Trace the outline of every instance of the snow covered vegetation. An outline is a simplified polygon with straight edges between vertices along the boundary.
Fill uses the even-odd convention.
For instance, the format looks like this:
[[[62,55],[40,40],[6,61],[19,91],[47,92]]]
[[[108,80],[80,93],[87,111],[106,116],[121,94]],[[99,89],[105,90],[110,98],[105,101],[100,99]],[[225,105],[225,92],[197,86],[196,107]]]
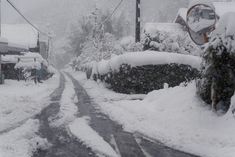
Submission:
[[[80,67],[80,69],[85,71],[87,73],[87,77],[96,80],[100,80],[107,84],[111,88],[115,91],[123,93],[137,93],[142,94],[150,92],[150,91],[163,88],[165,83],[171,87],[176,86],[184,82],[188,82],[198,77],[199,77],[199,72],[201,60],[200,57],[193,56],[174,53],[161,52],[149,51],[143,52],[134,52],[123,54],[125,55],[114,56],[109,60],[103,60],[100,62],[94,62]]]
[[[144,46],[144,50],[149,50],[160,51],[177,53],[186,54],[197,55],[198,57],[201,53],[201,50],[193,43],[189,36],[187,32],[180,24],[174,23],[147,23],[144,28],[143,40]]]
[[[235,88],[234,79],[234,69],[235,55],[234,57],[235,51],[235,38],[234,40],[235,33],[234,29],[235,25],[234,21],[232,20],[235,14],[235,13],[227,13],[221,17],[216,29],[212,34],[210,38],[210,42],[208,43],[203,56],[203,69],[202,79],[198,81],[198,93],[205,102],[212,105],[214,110],[221,110],[226,111],[230,108],[231,98],[234,94],[234,86]]]

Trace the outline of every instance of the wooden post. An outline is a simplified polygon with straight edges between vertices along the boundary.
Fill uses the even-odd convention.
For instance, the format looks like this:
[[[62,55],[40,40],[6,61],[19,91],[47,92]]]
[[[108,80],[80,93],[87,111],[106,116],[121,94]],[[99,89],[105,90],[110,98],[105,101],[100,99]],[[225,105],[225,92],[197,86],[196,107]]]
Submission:
[[[140,29],[141,25],[140,24],[140,18],[141,14],[140,16],[140,10],[141,0],[136,0],[136,42],[140,42],[140,32],[141,34]]]

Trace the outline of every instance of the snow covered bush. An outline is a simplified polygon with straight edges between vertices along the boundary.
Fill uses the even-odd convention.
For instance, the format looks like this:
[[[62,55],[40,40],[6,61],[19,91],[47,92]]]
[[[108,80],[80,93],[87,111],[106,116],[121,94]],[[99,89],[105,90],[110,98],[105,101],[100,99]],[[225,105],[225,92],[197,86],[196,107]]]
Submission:
[[[84,43],[81,55],[79,57],[81,60],[81,64],[85,64],[94,61],[99,61],[103,59],[110,59],[113,54],[117,55],[122,54],[122,52],[120,46],[116,44],[117,42],[117,41],[113,35],[109,33],[105,33],[103,37],[99,38],[89,38],[88,41]]]
[[[185,54],[197,55],[198,57],[201,53],[200,50],[192,41],[189,36],[187,32],[183,30],[183,29],[179,24],[173,23],[147,23],[145,26],[144,33],[144,37],[143,42],[144,46],[144,50],[151,50],[158,51],[171,52]]]
[[[187,82],[192,80],[198,77],[200,72],[196,69],[194,69],[188,65],[176,64],[153,65],[148,65],[133,67],[127,64],[122,64],[118,72],[109,73],[105,75],[101,76],[101,80],[103,80],[110,85],[111,88],[115,91],[120,93],[133,94],[146,94],[154,90],[163,89],[166,83],[170,87],[174,87],[179,85],[183,82]]]
[[[128,52],[138,52],[143,50],[143,44],[141,43],[137,43],[135,42],[135,38],[131,36],[126,36],[128,37],[125,37],[120,40],[120,44],[122,48],[123,51]]]
[[[199,77],[199,72],[201,60],[199,57],[187,55],[169,53],[165,52],[159,52],[147,51],[145,52],[136,52],[128,53],[118,56],[113,57],[109,60],[103,60],[100,62],[93,64],[92,72],[92,76],[95,80],[99,79],[107,84],[111,88],[116,92],[125,93],[139,93],[144,94],[149,92],[153,90],[162,89],[166,83],[171,87],[177,86],[183,82],[187,82]]]
[[[198,81],[197,86],[199,96],[207,103],[212,105],[213,109],[217,110],[221,109],[226,112],[229,108],[231,103],[231,98],[234,94],[235,88],[235,82],[234,84],[235,76],[235,33],[234,26],[235,28],[235,23],[233,19],[235,15],[235,13],[228,13],[223,16],[220,20],[215,31],[212,34],[208,45],[203,56],[202,78]]]
[[[126,17],[122,14],[119,16],[111,18],[106,18],[111,14],[108,12],[104,12],[101,10],[96,8],[91,14],[92,15],[85,16],[76,25],[72,25],[71,30],[71,34],[69,37],[69,45],[66,51],[70,52],[78,57],[80,61],[74,58],[70,64],[74,68],[80,69],[84,65],[93,61],[100,61],[103,59],[110,59],[112,55],[118,55],[123,53],[124,51],[120,43],[120,39],[125,35],[125,31],[131,26],[126,26],[127,21]]]
[[[40,79],[47,79],[52,76],[55,72],[56,71],[52,68],[54,67],[49,66],[47,61],[38,53],[31,52],[27,52],[20,56],[17,57],[18,61],[15,65],[14,68],[16,69],[17,73],[17,79],[21,80],[24,79],[32,77],[36,73],[39,75]]]

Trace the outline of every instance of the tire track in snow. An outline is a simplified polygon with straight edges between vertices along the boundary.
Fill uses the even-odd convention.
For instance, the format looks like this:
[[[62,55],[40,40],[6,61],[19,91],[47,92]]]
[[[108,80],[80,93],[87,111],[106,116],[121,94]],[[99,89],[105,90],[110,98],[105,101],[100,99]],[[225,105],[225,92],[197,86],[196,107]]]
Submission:
[[[121,157],[198,157],[193,155],[167,147],[160,143],[155,141],[150,140],[147,138],[142,138],[145,136],[138,135],[137,137],[134,133],[125,132],[122,127],[122,126],[113,121],[106,115],[100,112],[96,107],[95,103],[92,102],[92,100],[87,93],[84,88],[80,85],[78,81],[74,79],[71,75],[68,74],[73,81],[78,98],[78,106],[80,113],[81,117],[85,116],[89,116],[91,118],[90,123],[91,127],[101,135],[104,139],[107,142],[111,145],[116,152],[119,152]]]
[[[60,86],[54,93],[51,98],[52,103],[40,113],[37,117],[38,120],[39,118],[40,123],[40,127],[39,131],[42,138],[46,138],[50,143],[52,146],[46,150],[38,150],[34,153],[33,157],[75,157],[79,156],[84,157],[95,157],[96,155],[88,148],[81,143],[81,142],[77,141],[75,137],[68,132],[67,128],[61,126],[59,127],[54,127],[50,126],[50,121],[51,117],[56,117],[56,116],[60,111],[60,101],[65,88],[65,78],[63,74],[61,74],[60,82]]]
[[[102,136],[105,141],[111,145],[114,150],[117,149],[113,143],[113,138],[111,137],[114,137],[116,143],[119,151],[116,153],[120,152],[120,156],[125,157],[145,157],[145,156],[135,139],[135,137],[130,133],[123,131],[122,126],[119,125],[115,122],[110,119],[105,115],[98,111],[95,107],[95,105],[90,98],[83,87],[69,74],[67,75],[72,79],[78,99],[78,105],[77,103],[80,112],[79,116],[82,117],[86,116],[90,117],[90,126],[101,136]]]

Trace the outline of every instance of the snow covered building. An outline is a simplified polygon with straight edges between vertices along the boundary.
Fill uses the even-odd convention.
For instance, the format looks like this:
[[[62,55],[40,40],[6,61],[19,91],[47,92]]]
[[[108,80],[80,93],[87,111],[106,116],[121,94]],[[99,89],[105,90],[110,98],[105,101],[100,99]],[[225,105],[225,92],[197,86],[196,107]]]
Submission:
[[[214,8],[215,6],[215,11],[218,17],[219,18],[225,14],[226,13],[231,12],[235,12],[235,2],[213,2]],[[187,24],[186,21],[187,14],[188,8],[180,8],[174,21],[174,23],[177,23],[181,25],[186,29]]]
[[[26,53],[31,54],[30,52],[37,53],[34,55],[38,55],[43,56],[44,59],[48,59],[47,50],[48,52],[47,43],[39,40],[39,35],[38,31],[31,26],[27,24],[2,24],[2,38],[6,39],[7,41],[7,47],[8,51],[5,56],[2,57],[2,68],[6,79],[16,79],[18,74],[17,75],[18,71],[15,68],[15,66]],[[31,57],[32,59],[32,54]]]
[[[2,24],[2,37],[6,38],[8,40],[9,46],[10,47],[14,48],[15,51],[22,51],[22,49],[26,51],[27,50],[34,48],[38,47],[37,46],[38,33],[37,30],[36,30],[29,25],[27,24]]]
[[[38,31],[31,26],[27,24],[3,24],[2,27],[2,37],[6,38],[8,41],[8,43],[9,51],[18,52],[23,52],[27,51],[39,53],[43,56],[44,60],[48,58],[48,43],[40,39]]]

